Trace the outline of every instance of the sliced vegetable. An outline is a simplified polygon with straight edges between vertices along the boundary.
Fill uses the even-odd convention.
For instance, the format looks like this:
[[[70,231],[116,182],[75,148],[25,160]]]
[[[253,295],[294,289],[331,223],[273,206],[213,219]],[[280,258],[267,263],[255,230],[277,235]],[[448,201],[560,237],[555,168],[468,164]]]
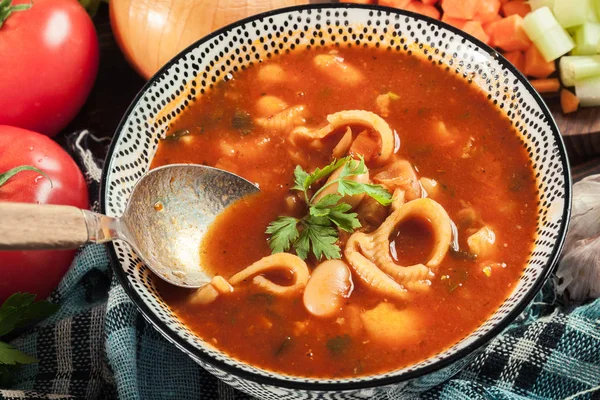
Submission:
[[[554,0],[528,0],[528,4],[529,4],[532,10],[536,10],[540,8],[547,7],[551,9],[552,8],[554,4]]]
[[[559,63],[561,80],[565,86],[569,87],[575,85],[577,81],[592,77],[599,76],[600,74],[600,55],[595,55],[593,56],[565,56],[561,58]]]
[[[587,22],[576,29],[575,34],[575,40],[576,46],[571,53],[574,55],[590,55],[600,53],[600,23],[592,22]]]
[[[537,78],[545,78],[552,74],[556,69],[554,61],[546,62],[541,54],[537,49],[536,46],[532,46],[525,52],[524,67],[523,71],[525,75]]]
[[[558,92],[560,88],[560,81],[556,78],[549,78],[545,79],[535,79],[530,81],[533,87],[540,93],[551,93]]]
[[[586,79],[579,81],[575,82],[575,92],[580,102],[580,106],[585,107],[600,106],[600,75],[595,77]]]
[[[424,4],[430,5],[434,5],[437,4],[439,0],[422,0],[420,1]]]
[[[554,16],[550,8],[546,7],[542,7],[528,14],[524,19],[524,28],[529,38],[534,42],[549,30],[556,27],[560,27],[560,25]]]
[[[579,98],[573,93],[566,89],[562,89],[560,95],[560,100],[562,111],[565,115],[566,114],[574,112],[578,109],[579,105]]]
[[[513,0],[502,5],[502,11],[505,17],[513,15],[518,15],[524,18],[532,9],[529,4],[522,0]]]
[[[525,50],[531,46],[531,42],[523,28],[523,18],[518,15],[513,15],[509,17],[495,22],[491,24],[492,34],[492,41],[494,45],[506,51]]]
[[[495,21],[500,18],[499,13],[500,8],[501,4],[499,0],[480,0],[478,8],[474,17],[475,20],[479,21],[483,24]]]
[[[448,15],[444,13],[441,20],[446,23],[455,27],[462,30],[462,26],[469,20],[464,19],[456,18],[449,17]]]
[[[473,19],[478,9],[480,0],[442,0],[441,6],[446,16],[450,17],[464,19]]]
[[[490,38],[484,30],[480,21],[467,21],[461,29],[466,33],[467,33],[487,44],[490,44]]]
[[[543,7],[528,14],[524,19],[523,27],[528,36],[534,43],[546,61],[552,61],[562,56],[572,50],[575,45],[572,39],[565,30],[561,27],[549,8]]]
[[[521,51],[511,51],[513,52],[508,52],[504,53],[504,57],[510,62],[520,71],[524,73],[525,57],[523,52]],[[535,46],[530,46],[533,47]]]
[[[588,0],[554,0],[553,12],[558,22],[563,28],[567,28],[581,25],[587,21],[587,15],[592,11],[590,10]]]
[[[405,9],[404,8],[412,1],[410,0],[379,0],[378,3],[379,5],[384,6],[399,8]]]
[[[406,10],[410,11],[436,19],[440,19],[440,11],[436,7],[432,5],[428,5],[424,4],[419,1],[413,1],[406,6]]]

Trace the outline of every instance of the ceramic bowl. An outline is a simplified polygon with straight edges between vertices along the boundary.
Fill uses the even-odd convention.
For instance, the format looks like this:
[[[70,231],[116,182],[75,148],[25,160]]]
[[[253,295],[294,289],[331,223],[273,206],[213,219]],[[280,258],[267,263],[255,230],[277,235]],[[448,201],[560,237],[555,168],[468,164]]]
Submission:
[[[488,94],[488,100],[509,117],[532,161],[540,197],[535,246],[520,280],[508,298],[490,318],[467,337],[436,355],[416,364],[387,373],[344,379],[299,378],[268,371],[238,361],[208,344],[177,319],[156,290],[151,273],[126,243],[116,242],[109,247],[114,269],[126,291],[148,321],[170,341],[210,372],[236,388],[263,399],[388,399],[427,389],[447,379],[469,363],[480,348],[513,321],[530,302],[554,268],[565,236],[571,201],[571,180],[564,146],[553,118],[542,100],[525,78],[492,48],[448,25],[410,12],[381,7],[340,4],[322,4],[277,10],[239,21],[200,40],[179,54],[151,78],[129,107],[115,134],[104,170],[101,203],[102,212],[110,216],[120,216],[136,181],[147,171],[160,139],[169,125],[187,107],[219,81],[228,79],[242,69],[266,59],[298,49],[323,46],[377,47],[394,52],[402,52],[421,57],[469,80]]]

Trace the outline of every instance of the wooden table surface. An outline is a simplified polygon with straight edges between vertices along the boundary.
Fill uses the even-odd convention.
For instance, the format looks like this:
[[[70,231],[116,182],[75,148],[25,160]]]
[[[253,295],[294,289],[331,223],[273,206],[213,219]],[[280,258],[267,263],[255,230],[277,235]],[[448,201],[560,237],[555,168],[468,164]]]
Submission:
[[[108,8],[107,4],[103,4],[94,19],[100,43],[100,64],[98,76],[94,87],[86,103],[78,115],[64,131],[65,133],[83,129],[88,129],[98,136],[109,137],[113,136],[120,120],[132,100],[145,83],[143,79],[133,71],[124,58],[113,37],[108,16]],[[557,99],[548,99],[547,102],[564,137],[573,171],[573,176],[576,180],[593,173],[600,173],[600,107],[583,109],[574,114],[565,116],[560,111],[560,106]],[[64,145],[64,137],[60,134],[56,139]]]

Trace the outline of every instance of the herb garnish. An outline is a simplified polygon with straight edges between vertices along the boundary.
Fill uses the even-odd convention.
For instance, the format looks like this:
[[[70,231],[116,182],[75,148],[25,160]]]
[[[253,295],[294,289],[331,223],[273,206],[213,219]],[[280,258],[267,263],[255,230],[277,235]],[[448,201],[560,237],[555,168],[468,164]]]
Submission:
[[[34,302],[36,295],[25,293],[15,293],[6,300],[0,308],[0,336],[6,335],[16,329],[21,328],[33,322],[47,317],[55,313],[58,309],[58,305],[45,301]],[[26,364],[37,363],[36,359],[24,353],[5,342],[0,341],[0,385],[4,387],[10,380],[11,372],[11,368],[19,364]]]
[[[383,205],[391,204],[391,194],[380,185],[365,184],[351,180],[351,177],[364,174],[367,170],[363,159],[355,160],[350,157],[346,157],[335,161],[321,169],[317,168],[310,174],[298,165],[294,171],[295,183],[293,189],[301,192],[308,207],[308,213],[300,219],[289,216],[280,216],[267,227],[266,233],[270,235],[269,243],[272,253],[289,251],[292,247],[300,258],[306,259],[311,251],[317,259],[325,258],[330,259],[341,258],[341,250],[337,244],[338,234],[336,227],[347,232],[352,232],[361,226],[356,213],[349,212],[352,208],[349,204],[339,201],[346,195],[367,194]],[[310,197],[309,192],[312,185],[331,174],[341,167],[339,176],[324,185]],[[325,189],[337,183],[337,193],[324,196],[317,201],[316,200]]]

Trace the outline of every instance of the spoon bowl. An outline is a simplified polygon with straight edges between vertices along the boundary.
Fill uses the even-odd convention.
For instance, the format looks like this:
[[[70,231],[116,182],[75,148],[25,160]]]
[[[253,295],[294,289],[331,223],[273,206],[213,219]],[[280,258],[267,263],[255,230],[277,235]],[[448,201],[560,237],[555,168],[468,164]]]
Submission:
[[[154,169],[143,175],[133,188],[129,201],[121,218],[114,218],[69,206],[40,205],[0,202],[0,250],[64,249],[77,247],[87,243],[102,243],[118,239],[128,242],[143,261],[158,277],[174,285],[187,288],[200,288],[209,283],[213,276],[212,272],[201,264],[199,246],[210,225],[229,205],[246,196],[258,192],[257,186],[233,173],[202,165],[186,164],[174,164]]]
[[[208,284],[213,276],[207,269],[201,266],[199,246],[209,227],[216,217],[230,205],[243,197],[259,191],[255,185],[237,175],[218,169],[200,165],[174,164],[153,169],[141,178],[134,188],[124,214],[121,220],[127,240],[134,248],[136,252],[154,273],[171,284],[189,288],[197,288]]]

